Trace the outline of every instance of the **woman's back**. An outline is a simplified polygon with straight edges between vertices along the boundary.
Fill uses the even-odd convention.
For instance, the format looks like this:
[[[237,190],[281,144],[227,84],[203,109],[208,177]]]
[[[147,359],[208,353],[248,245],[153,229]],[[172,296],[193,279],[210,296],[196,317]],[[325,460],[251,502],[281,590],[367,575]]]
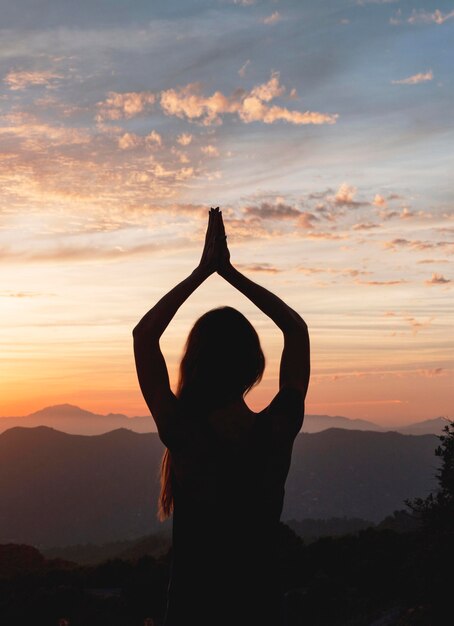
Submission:
[[[284,485],[288,472],[294,438],[301,427],[304,411],[301,393],[296,389],[283,388],[270,405],[260,413],[235,437],[228,437],[208,419],[198,421],[192,416],[180,416],[182,428],[170,449],[174,503],[172,567],[165,626],[175,626],[186,623],[203,624],[269,624],[275,626],[280,623],[281,599],[277,547],[278,531],[284,496]]]

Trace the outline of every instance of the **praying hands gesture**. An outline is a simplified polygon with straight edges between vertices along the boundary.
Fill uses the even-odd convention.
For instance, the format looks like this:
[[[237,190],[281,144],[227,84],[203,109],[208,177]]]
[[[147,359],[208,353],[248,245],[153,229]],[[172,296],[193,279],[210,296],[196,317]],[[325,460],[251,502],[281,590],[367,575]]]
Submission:
[[[215,272],[221,274],[227,270],[230,265],[230,253],[227,246],[227,237],[225,234],[225,230],[221,211],[217,208],[210,208],[204,247],[199,265],[199,269],[208,276]]]

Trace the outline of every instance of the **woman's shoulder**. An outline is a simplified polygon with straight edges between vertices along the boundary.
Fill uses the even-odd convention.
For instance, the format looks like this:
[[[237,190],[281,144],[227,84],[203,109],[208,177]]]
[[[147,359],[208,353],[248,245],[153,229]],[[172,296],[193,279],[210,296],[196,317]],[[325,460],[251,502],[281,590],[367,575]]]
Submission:
[[[283,386],[264,410],[265,414],[270,417],[273,427],[273,431],[277,434],[291,437],[293,439],[299,432],[303,424],[305,408],[305,396],[302,390],[296,387],[288,386]]]

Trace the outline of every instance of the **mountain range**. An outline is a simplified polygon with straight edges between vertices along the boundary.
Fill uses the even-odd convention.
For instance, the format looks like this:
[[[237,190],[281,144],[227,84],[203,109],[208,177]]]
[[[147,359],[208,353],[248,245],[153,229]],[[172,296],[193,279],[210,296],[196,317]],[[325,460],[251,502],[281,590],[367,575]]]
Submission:
[[[168,530],[171,526],[171,519],[161,524],[156,517],[160,466],[164,447],[156,433],[137,433],[124,428],[93,436],[67,434],[45,426],[32,427],[14,427],[0,434],[0,543],[26,543],[41,548],[82,543],[103,543],[137,538],[154,532]],[[375,432],[332,428],[318,433],[300,433],[294,442],[292,462],[286,485],[286,493],[282,520],[301,520],[305,518],[355,517],[378,522],[395,510],[402,509],[406,498],[425,496],[437,486],[434,476],[439,460],[433,454],[439,440],[433,435],[405,435],[394,432]]]
[[[15,417],[0,417],[0,434],[11,427],[22,426],[26,427],[47,426],[69,434],[92,435],[99,435],[120,428],[126,428],[138,433],[156,432],[152,416],[129,417],[123,414],[111,413],[105,415],[93,413],[70,404],[62,404],[44,408],[28,415]],[[430,419],[404,426],[389,427],[385,428],[367,420],[349,418],[341,416],[317,415],[306,415],[303,426],[302,432],[315,433],[331,428],[382,432],[391,431],[399,432],[403,434],[440,434],[446,422],[442,417]]]

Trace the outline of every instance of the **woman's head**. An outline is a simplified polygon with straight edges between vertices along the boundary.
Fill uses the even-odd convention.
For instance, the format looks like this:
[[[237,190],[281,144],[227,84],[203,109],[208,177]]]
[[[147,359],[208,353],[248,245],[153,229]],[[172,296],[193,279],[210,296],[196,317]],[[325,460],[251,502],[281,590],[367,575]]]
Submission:
[[[242,398],[252,387],[260,382],[265,368],[265,359],[257,333],[246,317],[237,310],[228,306],[223,306],[211,310],[202,315],[194,324],[187,338],[181,363],[177,395],[183,408],[188,409],[187,419],[197,419],[206,412]],[[161,489],[158,516],[161,521],[167,518],[173,511],[172,475],[169,452],[166,448],[161,465]],[[191,408],[195,409],[191,415]]]
[[[194,324],[188,336],[180,366],[180,374],[177,395],[184,403],[192,404],[194,402],[209,409],[243,397],[255,385],[261,380],[265,365],[265,359],[257,333],[252,325],[242,313],[230,306],[223,306],[211,310],[202,315]]]

